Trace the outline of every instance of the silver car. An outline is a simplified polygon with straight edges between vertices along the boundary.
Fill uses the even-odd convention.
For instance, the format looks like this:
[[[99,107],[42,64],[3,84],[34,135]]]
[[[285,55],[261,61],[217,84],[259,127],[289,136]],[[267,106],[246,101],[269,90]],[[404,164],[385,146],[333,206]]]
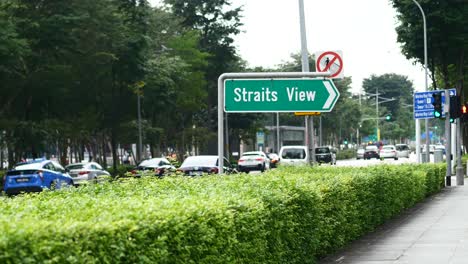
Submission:
[[[396,144],[395,147],[397,152],[397,156],[400,157],[410,158],[409,157],[410,153],[410,149],[408,145],[404,144]]]
[[[81,163],[75,163],[67,165],[65,169],[69,174],[72,178],[75,185],[78,185],[83,183],[92,181],[97,182],[102,180],[105,178],[110,176],[110,173],[103,169],[102,166],[95,162],[85,162]]]
[[[357,160],[365,158],[364,157],[365,149],[363,148],[359,148],[356,153],[356,158]]]

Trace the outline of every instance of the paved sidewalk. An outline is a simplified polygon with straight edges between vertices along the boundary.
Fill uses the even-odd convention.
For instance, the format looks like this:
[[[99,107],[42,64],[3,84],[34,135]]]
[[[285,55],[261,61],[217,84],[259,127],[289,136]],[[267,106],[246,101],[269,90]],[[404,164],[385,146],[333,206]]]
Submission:
[[[447,187],[440,193],[431,197],[404,213],[399,217],[384,225],[374,232],[363,237],[336,254],[328,257],[319,263],[362,264],[388,264],[392,263],[405,264],[468,264],[468,182],[465,178],[465,185]],[[456,185],[456,178],[452,176],[452,185]]]

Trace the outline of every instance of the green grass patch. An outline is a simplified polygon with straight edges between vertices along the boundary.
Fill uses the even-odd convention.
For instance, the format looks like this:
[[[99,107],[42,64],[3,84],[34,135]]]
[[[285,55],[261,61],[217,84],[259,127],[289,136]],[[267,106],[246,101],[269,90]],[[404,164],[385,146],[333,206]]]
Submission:
[[[284,167],[264,174],[252,175],[207,176],[195,178],[183,177],[167,177],[161,180],[152,177],[130,178],[103,184],[91,185],[59,191],[0,198],[0,263],[315,263],[315,259],[330,253],[362,235],[426,197],[442,188],[444,180],[444,165],[418,165],[380,166],[360,168],[320,167],[310,168]]]

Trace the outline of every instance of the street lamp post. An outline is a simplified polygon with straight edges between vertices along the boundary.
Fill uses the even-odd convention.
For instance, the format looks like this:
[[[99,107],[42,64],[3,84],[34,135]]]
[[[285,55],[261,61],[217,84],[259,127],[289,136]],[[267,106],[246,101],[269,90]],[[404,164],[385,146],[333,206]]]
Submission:
[[[424,58],[425,80],[425,91],[428,91],[428,76],[427,55],[427,34],[426,19],[425,14],[422,8],[419,3],[415,0],[412,0],[418,7],[420,9],[422,16],[423,20],[423,24],[424,46]],[[419,120],[416,120],[416,150],[418,163],[420,163],[420,124]],[[428,161],[429,163],[429,119],[425,119],[426,139],[426,152],[428,156],[427,162]]]

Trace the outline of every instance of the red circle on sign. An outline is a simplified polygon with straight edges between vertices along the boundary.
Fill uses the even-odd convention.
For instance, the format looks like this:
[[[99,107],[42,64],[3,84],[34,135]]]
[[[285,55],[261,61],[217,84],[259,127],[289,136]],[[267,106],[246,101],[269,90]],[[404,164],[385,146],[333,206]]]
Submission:
[[[338,53],[330,51],[328,51],[323,53],[319,56],[319,57],[316,62],[317,70],[319,72],[324,72],[328,70],[330,70],[329,69],[335,60],[338,60],[340,68],[336,72],[329,76],[331,78],[338,76],[341,72],[343,68],[343,63],[342,59]],[[321,68],[320,64],[321,60],[327,55],[333,56],[333,57],[328,64],[324,69],[321,69]]]

